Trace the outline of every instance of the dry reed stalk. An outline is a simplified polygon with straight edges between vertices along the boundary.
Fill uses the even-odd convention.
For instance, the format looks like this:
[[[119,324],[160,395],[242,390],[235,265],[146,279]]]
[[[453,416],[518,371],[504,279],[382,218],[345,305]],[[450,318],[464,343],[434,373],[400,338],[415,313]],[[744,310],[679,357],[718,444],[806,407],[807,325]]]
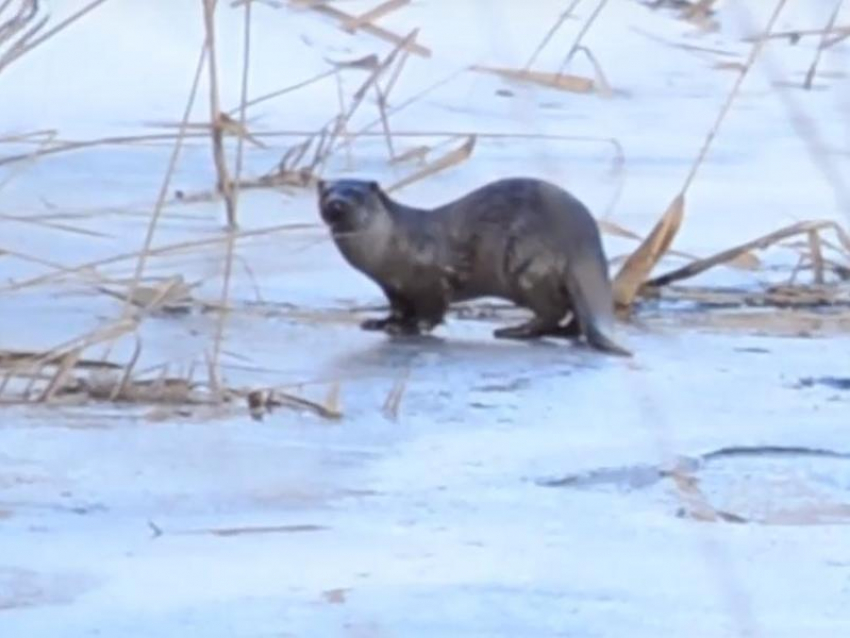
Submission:
[[[11,170],[8,170],[5,177],[0,183],[0,191],[4,188],[26,169],[30,167],[35,160],[32,160],[15,167]],[[38,146],[36,152],[43,149],[55,138],[55,134],[49,134],[35,141]]]
[[[224,146],[220,104],[216,49],[215,12],[217,0],[203,0],[204,22],[206,37],[206,49],[209,59],[208,69],[209,73],[209,91],[211,138],[214,165],[217,173],[217,188],[224,197],[226,209],[227,223],[230,228],[236,228],[236,201],[234,197],[232,184],[229,173]]]
[[[637,242],[641,242],[645,239],[637,233],[607,219],[598,219],[597,223],[601,231],[606,234],[632,240]],[[740,257],[729,262],[726,264],[732,267],[743,270],[756,270],[760,265],[759,259],[750,253],[744,253]],[[698,261],[701,257],[686,252],[673,249],[668,249],[667,254],[691,261]]]
[[[472,131],[448,131],[444,130],[424,131],[397,130],[393,132],[393,138],[452,137],[474,135],[481,139],[532,139],[562,141],[591,142],[610,144],[615,150],[617,163],[623,161],[622,147],[616,139],[599,137],[555,134]],[[58,146],[34,153],[26,153],[0,158],[0,166],[50,155],[83,150],[100,146],[119,145],[150,142],[172,142],[180,137],[179,133],[165,133],[108,137],[89,140],[60,141]],[[316,137],[323,132],[300,130],[278,130],[254,134],[255,137],[272,139],[284,137]],[[437,88],[436,84],[394,108],[388,108],[385,114],[389,117],[410,106],[423,97],[430,90]],[[384,132],[373,132],[368,130],[381,123],[381,116],[350,135],[356,137],[385,136]],[[184,132],[183,139],[201,139],[208,138],[208,133],[198,133]],[[437,83],[441,85],[466,71],[464,69]],[[200,125],[207,129],[207,123]]]
[[[823,33],[819,44],[816,50],[814,58],[807,72],[803,85],[805,89],[810,90],[812,86],[818,65],[823,52],[825,49],[828,35],[833,29],[844,0],[837,0],[834,9],[829,18]]]
[[[200,535],[210,535],[222,537],[233,537],[258,534],[285,533],[299,533],[324,531],[329,529],[327,526],[310,524],[285,524],[283,525],[255,526],[250,526],[230,528],[216,528],[196,530],[192,530],[180,532],[169,532],[169,534]],[[160,530],[159,535],[163,534]]]
[[[798,258],[797,262],[794,267],[793,267],[788,279],[788,285],[795,285],[797,277],[801,271],[805,266],[807,260],[805,255],[800,254]]]
[[[359,26],[360,30],[398,46],[402,46],[412,53],[429,59],[432,54],[430,49],[418,43],[413,39],[408,39],[372,23],[367,22]],[[309,0],[290,0],[292,4],[313,10],[319,13],[332,18],[343,25],[357,19],[357,18],[325,3],[318,4]]]
[[[109,238],[111,235],[92,230],[86,229],[38,218],[18,215],[10,215],[0,213],[0,219],[5,221],[37,226],[48,229],[95,238]]]
[[[416,162],[421,164],[426,162],[427,156],[432,149],[432,147],[425,145],[421,145],[412,147],[400,153],[392,160],[391,164],[399,164],[410,161]]]
[[[212,364],[218,371],[218,378],[220,378],[219,362],[225,327],[228,315],[230,285],[232,274],[235,242],[233,230],[235,222],[235,213],[243,162],[244,136],[239,136],[237,144],[235,172],[231,195],[233,199],[234,222],[229,224],[226,245],[225,267],[220,304],[221,308],[218,319],[213,345]],[[243,45],[243,60],[240,105],[240,125],[244,129],[246,119],[251,47],[251,0],[247,0],[244,4]]]
[[[330,153],[329,138],[324,128],[305,141],[290,148],[284,155],[276,169],[257,179],[240,181],[240,188],[269,188],[281,186],[293,186],[304,187],[310,184],[320,165],[326,160]],[[396,163],[409,159],[414,156],[424,161],[425,155],[431,153],[438,147],[460,137],[467,138],[471,137],[487,139],[538,139],[610,144],[614,150],[613,166],[620,166],[624,161],[622,147],[616,139],[587,136],[577,136],[550,134],[522,133],[462,132],[435,131],[431,132],[393,131],[391,137],[435,137],[444,136],[448,138],[447,142],[432,146],[421,146],[399,156],[390,162]],[[207,192],[183,195],[180,200],[184,202],[199,201],[209,201],[214,194]],[[300,169],[296,166],[311,148],[316,136],[321,136],[313,154],[313,160]],[[386,138],[387,134],[386,130],[381,132],[360,132],[356,134],[364,137],[381,136]],[[335,129],[339,127],[339,118],[335,118],[329,125],[334,125]],[[295,134],[287,131],[285,135]],[[281,134],[273,132],[269,135]]]
[[[64,270],[67,266],[39,257],[33,256],[13,250],[4,248],[0,248],[0,256],[6,256],[18,259],[25,262],[39,265],[58,270]]]
[[[0,158],[0,166],[17,162],[31,160],[51,155],[102,146],[133,144],[142,142],[173,141],[178,137],[179,133],[169,133],[165,134],[150,134],[127,136],[116,136],[100,138],[93,140],[69,141],[56,141],[57,146],[26,153],[21,153]],[[181,137],[188,138],[208,138],[208,133],[187,133]]]
[[[825,281],[825,272],[824,259],[818,230],[810,230],[807,234],[815,284],[822,285]]]
[[[5,368],[12,368],[13,373],[17,371],[19,364],[25,367],[30,365],[34,362],[38,361],[46,365],[57,366],[60,362],[65,353],[61,351],[57,356],[44,358],[44,353],[32,351],[25,351],[4,349],[0,351],[0,367]],[[80,369],[97,370],[104,370],[115,371],[121,369],[122,366],[114,363],[91,359],[80,359],[75,366]],[[70,342],[70,348],[76,342]]]
[[[396,155],[393,145],[392,134],[389,123],[389,119],[386,112],[386,97],[380,86],[377,82],[374,87],[377,97],[377,105],[381,116],[382,126],[384,134],[385,142],[387,146],[388,154],[391,162],[395,159]]]
[[[744,243],[711,256],[692,263],[645,282],[646,287],[658,288],[680,280],[693,277],[713,267],[727,262],[744,253],[759,249],[764,249],[785,239],[795,236],[826,229],[834,229],[840,238],[842,230],[834,221],[806,221],[793,224],[756,239]]]
[[[353,17],[342,22],[341,27],[346,32],[353,33],[365,25],[374,23],[375,21],[392,12],[409,4],[411,0],[386,0],[386,1],[367,11],[359,16]]]
[[[297,395],[286,392],[279,387],[275,388],[254,389],[246,392],[233,390],[228,392],[233,396],[237,396],[246,400],[249,410],[253,418],[262,418],[263,412],[269,412],[276,407],[287,407],[306,410],[325,419],[335,421],[341,419],[343,415],[339,410],[339,384],[334,382],[324,403],[313,401]]]
[[[109,401],[114,402],[120,396],[127,396],[129,386],[132,382],[132,375],[142,351],[142,344],[140,339],[136,335],[136,343],[133,354],[129,362],[125,367],[120,381],[115,386],[109,397]]]
[[[237,138],[237,140],[248,141],[254,146],[258,148],[266,149],[268,147],[258,139],[255,135],[250,132],[246,122],[240,122],[235,120],[227,113],[221,112],[219,122],[223,135],[231,135]]]
[[[403,50],[399,58],[398,62],[393,68],[386,86],[384,89],[385,96],[388,97],[395,85],[410,56],[410,52],[406,50]]]
[[[8,66],[88,14],[107,0],[94,0],[51,28],[38,35],[46,25],[48,19],[44,18],[12,45],[7,52],[0,57],[0,73]],[[29,2],[30,5],[37,6],[36,2]]]
[[[615,277],[613,283],[614,300],[617,307],[625,309],[630,307],[639,291],[654,267],[669,248],[683,220],[685,200],[684,195],[680,194],[673,200],[665,213],[647,237],[627,259]]]
[[[582,26],[577,35],[558,72],[559,75],[563,73],[575,54],[579,49],[584,38],[607,4],[609,0],[600,0],[589,17]]]
[[[208,50],[206,45],[203,45],[199,56],[190,92],[182,118],[182,126],[178,131],[168,164],[146,232],[141,251],[139,252],[129,296],[133,296],[143,274],[147,258],[151,253],[151,247],[156,228],[170,187],[170,183],[181,151],[184,138],[185,127],[195,100]],[[124,306],[123,315],[128,316],[131,311],[131,303],[128,299]]]
[[[462,145],[439,157],[427,164],[419,170],[386,188],[386,192],[392,192],[444,170],[454,166],[464,161],[470,157],[474,149],[477,139],[474,135],[468,137]]]
[[[219,126],[224,136],[230,135],[238,138],[241,137],[250,142],[256,147],[264,149],[268,147],[260,141],[257,136],[251,132],[246,124],[241,124],[231,116],[230,112],[222,112],[219,119]],[[198,123],[190,122],[186,126],[187,129],[203,129],[204,133],[198,137],[209,137],[209,134],[213,127],[209,122]],[[144,123],[147,126],[166,128],[173,127],[179,128],[180,123],[148,121]],[[239,111],[239,106],[234,110]]]
[[[336,74],[336,68],[323,72],[311,78],[287,87],[268,93],[246,101],[243,108],[247,109],[267,101],[304,88]],[[234,115],[242,110],[243,106],[241,104],[227,113]],[[255,0],[246,0],[245,4]]]
[[[850,35],[850,28],[845,28],[844,30],[834,36],[827,39],[824,44],[824,48],[830,48],[835,45],[847,39]]]
[[[78,347],[69,351],[62,356],[55,373],[39,396],[36,402],[43,403],[49,402],[55,394],[62,386],[79,359],[82,353],[82,347]]]
[[[708,18],[716,1],[717,0],[699,0],[694,3],[684,11],[684,17],[688,20],[703,20]]]
[[[354,165],[351,139],[348,129],[347,122],[342,125],[341,136],[343,137],[346,153],[346,165],[349,170],[353,169]],[[335,71],[339,112],[342,113],[346,111],[346,106],[341,74]]]
[[[829,148],[819,130],[816,123],[801,106],[797,97],[793,92],[785,90],[778,90],[778,96],[786,110],[791,124],[802,141],[812,163],[822,174],[832,188],[837,207],[843,212],[850,221],[850,191],[840,169],[834,160],[834,155]],[[770,56],[766,56],[764,63],[768,75],[772,78],[778,78],[781,72]],[[839,239],[843,239],[847,232],[839,228]]]
[[[342,414],[341,405],[341,384],[339,381],[335,381],[329,386],[328,393],[323,403],[326,413],[340,415]]]
[[[409,107],[425,97],[437,89],[447,84],[461,75],[465,73],[467,69],[461,68],[428,86],[410,97],[400,104],[388,110],[388,115],[393,115]],[[381,123],[380,117],[365,126],[355,133],[356,136],[364,136],[369,134],[369,130]]]
[[[21,0],[20,4],[14,14],[0,22],[0,47],[22,30],[29,24],[34,21],[39,9],[37,0]],[[4,0],[0,5],[0,19],[9,8],[13,0]]]
[[[563,73],[555,73],[514,69],[481,65],[473,65],[470,70],[493,74],[509,80],[530,82],[554,89],[579,93],[591,93],[594,88],[594,80],[581,76]]]
[[[407,387],[411,371],[408,367],[399,378],[395,382],[391,390],[388,394],[382,407],[382,411],[386,417],[393,421],[398,421],[400,410],[402,400]]]
[[[539,55],[548,44],[567,19],[571,16],[578,5],[583,0],[573,0],[570,5],[559,17],[547,32],[530,57],[521,70],[528,71],[536,60]]]
[[[392,65],[399,54],[405,47],[406,43],[414,40],[419,29],[414,29],[387,55],[385,59],[374,68],[365,81],[358,89],[353,96],[352,101],[347,111],[340,113],[336,120],[336,125],[321,156],[317,155],[314,165],[319,166],[323,164],[331,152],[336,141],[345,129],[370,90],[377,85],[379,79]],[[385,121],[379,118],[380,123]]]
[[[692,52],[703,53],[708,53],[720,56],[729,57],[737,57],[737,54],[731,51],[700,45],[678,42],[658,36],[658,35],[634,26],[631,30],[650,40],[663,44],[670,47]]]
[[[739,93],[741,87],[764,46],[767,38],[761,38],[754,43],[742,70],[736,79],[716,119],[707,136],[705,141],[684,182],[681,192],[685,194],[700,168],[721,125],[725,119]],[[767,34],[771,33],[774,25],[785,5],[788,0],[778,0],[765,28]]]
[[[134,259],[139,260],[143,254],[147,257],[168,255],[206,247],[211,247],[228,240],[226,236],[179,242],[145,250],[124,253],[70,267],[55,266],[59,271],[40,275],[21,281],[8,284],[0,287],[0,292],[7,292],[20,290],[54,281],[64,276],[78,274],[101,267],[115,264]],[[317,230],[322,227],[316,223],[290,223],[246,231],[241,231],[235,235],[235,239],[246,239],[285,231],[306,230]]]
[[[823,36],[824,34],[844,38],[850,36],[850,24],[845,26],[835,27],[831,30],[817,29],[805,29],[785,31],[767,32],[760,35],[744,38],[744,41],[753,42],[764,40],[788,38],[795,41],[805,37]],[[831,42],[827,42],[827,47],[831,46]]]
[[[377,104],[391,163],[395,160],[396,155],[393,144],[393,138],[389,123],[389,117],[387,111],[388,103],[387,101],[391,92],[400,76],[410,54],[407,50],[404,50],[399,58],[398,63],[391,68],[390,77],[385,88],[381,88],[380,80],[375,82],[374,87],[377,97]],[[349,154],[350,152],[350,142],[349,145]]]
[[[160,310],[168,310],[177,311],[190,307],[192,303],[191,289],[197,285],[187,285],[181,275],[168,277],[161,281],[157,285],[145,286],[140,285],[126,293],[118,292],[112,290],[103,285],[96,286],[97,290],[102,293],[132,304],[138,307],[137,318],[141,318],[148,314]]]
[[[0,144],[9,143],[13,143],[17,144],[28,143],[42,144],[45,140],[49,141],[55,138],[58,134],[58,130],[54,129],[43,129],[41,130],[7,135],[0,138]]]
[[[630,307],[649,275],[671,245],[683,220],[685,195],[706,157],[711,145],[737,96],[744,81],[755,62],[767,39],[763,38],[754,43],[744,67],[736,79],[687,176],[679,193],[673,199],[667,210],[646,239],[625,262],[615,277],[613,282],[615,301],[622,309]],[[765,31],[770,33],[787,0],[778,0],[768,21]]]
[[[29,382],[23,393],[25,398],[29,397],[45,366],[50,365],[58,365],[58,370],[51,378],[46,390],[41,393],[39,401],[48,401],[67,376],[68,371],[74,367],[78,361],[81,353],[92,346],[102,343],[110,343],[119,338],[136,330],[138,323],[131,320],[119,320],[53,347],[31,359],[25,359],[11,367],[12,372],[23,370],[28,370],[32,371]]]
[[[613,96],[613,90],[600,63],[590,49],[582,45],[576,49],[576,52],[583,52],[590,62],[594,70],[596,92],[603,97],[607,98]]]

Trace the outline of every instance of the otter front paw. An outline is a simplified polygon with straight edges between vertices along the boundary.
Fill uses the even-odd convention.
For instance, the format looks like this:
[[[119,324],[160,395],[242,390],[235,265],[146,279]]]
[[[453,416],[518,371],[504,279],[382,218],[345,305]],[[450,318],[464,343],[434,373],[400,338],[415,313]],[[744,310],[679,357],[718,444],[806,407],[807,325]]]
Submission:
[[[416,336],[422,334],[417,323],[408,321],[392,321],[385,324],[384,331],[387,333],[394,336]]]
[[[361,329],[369,331],[382,331],[386,329],[387,325],[393,321],[393,317],[386,317],[388,318],[374,319],[376,318],[364,320],[360,325]]]
[[[493,333],[493,337],[500,339],[528,340],[540,338],[541,334],[537,331],[535,331],[524,325],[496,329]]]
[[[398,317],[392,316],[375,319],[367,319],[360,324],[363,330],[372,331],[382,331],[392,335],[416,335],[420,334],[420,329],[416,321],[404,320]]]

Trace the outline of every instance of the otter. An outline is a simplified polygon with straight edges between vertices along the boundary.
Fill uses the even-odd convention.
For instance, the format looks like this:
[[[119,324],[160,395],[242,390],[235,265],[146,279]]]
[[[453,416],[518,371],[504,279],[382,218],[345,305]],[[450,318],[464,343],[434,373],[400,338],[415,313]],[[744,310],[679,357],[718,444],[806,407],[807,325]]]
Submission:
[[[492,333],[499,339],[532,339],[544,337],[582,338],[596,350],[629,357],[632,352],[614,342],[610,336],[614,322],[613,292],[598,225],[586,206],[564,189],[543,180],[519,177],[493,181],[455,200],[430,210],[412,207],[392,199],[376,181],[350,179],[318,180],[319,213],[346,261],[380,286],[391,307],[387,317],[366,319],[360,326],[366,330],[380,330],[393,334],[420,334],[441,324],[451,303],[482,297],[502,298],[531,311],[534,317],[520,325],[499,328]]]

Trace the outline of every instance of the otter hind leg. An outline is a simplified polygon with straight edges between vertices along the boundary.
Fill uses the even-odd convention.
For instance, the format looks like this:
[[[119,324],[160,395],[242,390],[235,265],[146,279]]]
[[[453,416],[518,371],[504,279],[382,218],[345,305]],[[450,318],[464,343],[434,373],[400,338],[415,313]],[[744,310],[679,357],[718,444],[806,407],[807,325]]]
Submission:
[[[494,330],[494,336],[498,338],[525,339],[533,339],[550,336],[571,338],[577,329],[574,319],[563,325],[562,321],[572,310],[568,296],[559,281],[554,281],[548,274],[549,266],[545,264],[535,266],[535,260],[529,260],[518,273],[513,273],[518,285],[513,294],[513,300],[517,305],[530,309],[534,314],[533,318],[522,324]]]
[[[559,323],[557,327],[552,329],[543,336],[546,336],[571,340],[578,340],[582,335],[582,331],[579,322],[572,312],[565,322]]]
[[[536,316],[524,323],[518,325],[497,329],[493,333],[494,337],[505,339],[528,340],[556,334],[560,328],[558,321],[550,318]]]

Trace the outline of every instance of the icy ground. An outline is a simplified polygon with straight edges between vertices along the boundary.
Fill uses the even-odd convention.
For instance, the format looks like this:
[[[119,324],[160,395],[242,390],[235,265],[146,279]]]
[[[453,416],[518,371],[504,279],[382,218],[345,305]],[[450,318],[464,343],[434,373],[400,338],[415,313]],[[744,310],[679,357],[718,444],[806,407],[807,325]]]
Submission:
[[[497,343],[489,333],[508,317],[452,318],[431,340],[398,343],[357,329],[357,322],[382,300],[374,286],[344,264],[318,224],[308,228],[260,234],[238,242],[222,356],[226,382],[247,387],[286,385],[319,401],[338,383],[343,418],[337,422],[282,408],[258,422],[243,412],[102,406],[4,407],[0,417],[0,636],[356,636],[689,636],[830,637],[850,635],[850,459],[822,454],[732,455],[707,462],[695,475],[712,506],[731,515],[721,522],[701,522],[687,487],[656,472],[721,448],[761,445],[849,453],[848,337],[831,331],[780,337],[767,331],[698,330],[686,322],[638,320],[619,335],[638,355],[629,362],[558,343]],[[400,150],[447,140],[435,133],[520,133],[581,138],[480,139],[470,160],[400,191],[397,197],[424,205],[441,202],[497,175],[532,174],[557,180],[586,201],[597,214],[645,234],[677,192],[736,75],[715,63],[744,60],[773,3],[721,2],[720,31],[707,34],[665,12],[651,12],[635,2],[612,0],[585,38],[616,93],[610,98],[557,92],[466,71],[390,118]],[[813,91],[799,90],[818,40],[769,44],[767,64],[754,69],[690,191],[678,249],[703,256],[801,219],[848,220],[835,187],[811,161],[796,109],[815,124],[817,152],[847,175],[846,43],[825,53]],[[123,135],[180,118],[203,35],[198,4],[112,1],[1,75],[0,136],[54,127],[64,140]],[[167,144],[104,147],[0,167],[0,248],[68,267],[139,250],[171,149]],[[474,63],[521,68],[568,2],[421,1],[382,18],[381,24],[403,35],[420,26],[418,41],[434,50],[431,59],[410,57],[389,100],[392,106]],[[119,316],[122,304],[93,285],[85,273],[17,288],[52,268],[0,252],[0,349],[35,350],[56,346]],[[252,96],[310,79],[336,61],[389,52],[391,46],[366,34],[348,35],[314,13],[254,3]],[[140,371],[169,361],[175,373],[205,359],[217,328],[217,313],[152,317],[142,325]],[[337,86],[331,78],[259,106],[249,114],[251,131],[314,131],[338,111]],[[220,300],[225,254],[223,242],[150,259],[146,275],[182,275],[205,303]],[[239,212],[243,231],[317,220],[311,192],[243,192]],[[156,229],[155,246],[223,236],[220,203],[170,204]],[[220,2],[219,49],[225,108],[238,104],[241,12]],[[353,149],[354,173],[393,183],[416,168],[409,164],[388,166],[383,139],[361,137]],[[190,141],[171,188],[199,192],[213,184],[207,139]],[[745,284],[786,277],[796,254],[775,248],[757,273],[721,268],[700,281]],[[584,2],[534,66],[553,71],[593,7]],[[776,29],[822,29],[833,3],[794,3]],[[266,139],[269,149],[249,149],[246,174],[261,175],[303,134]],[[133,276],[134,257],[99,270],[114,279]],[[605,236],[609,256],[623,254],[635,243]],[[363,71],[343,74],[348,96],[365,79]],[[110,356],[125,362],[133,352],[133,341],[116,345]],[[355,120],[354,130],[375,122],[371,104]],[[208,118],[204,85],[192,121]],[[53,1],[57,21],[79,4]],[[375,3],[337,2],[355,15]],[[0,157],[33,148],[2,144]],[[601,472],[602,481],[565,481]],[[581,57],[570,70],[592,73]],[[327,173],[345,173],[344,156]],[[623,147],[619,161],[609,139]]]

